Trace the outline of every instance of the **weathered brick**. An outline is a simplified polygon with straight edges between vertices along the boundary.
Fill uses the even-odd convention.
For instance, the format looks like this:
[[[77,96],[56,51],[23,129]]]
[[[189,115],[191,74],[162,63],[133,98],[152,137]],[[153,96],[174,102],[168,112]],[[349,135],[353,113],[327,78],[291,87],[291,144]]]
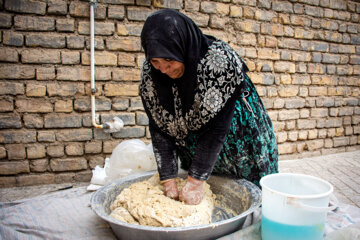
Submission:
[[[94,39],[94,46],[95,50],[104,50],[105,48],[104,39],[101,37],[96,36]],[[86,42],[86,49],[90,50],[91,45],[89,44],[91,44],[90,39],[87,39]]]
[[[284,34],[284,27],[282,25],[278,24],[262,23],[261,26],[261,33],[264,34],[275,36],[283,36]]]
[[[278,109],[279,109],[283,108],[285,104],[285,100],[283,99],[278,98],[274,100],[274,104],[273,108]]]
[[[18,176],[16,177],[17,181],[17,184],[20,186],[27,186],[38,185],[49,184],[53,184],[55,179],[55,176],[52,174],[47,174],[35,175],[31,174],[33,175],[24,175]]]
[[[26,35],[25,44],[29,47],[35,47],[54,48],[64,48],[65,46],[65,36],[55,34],[47,35],[43,33],[42,34],[32,33]]]
[[[105,161],[104,157],[100,156],[89,156],[88,158],[89,166],[92,170],[93,169],[97,166],[103,167],[105,162]]]
[[[18,53],[15,49],[7,48],[1,48],[0,51],[0,62],[18,62],[19,56],[18,58]]]
[[[92,133],[92,129],[68,129],[64,130],[60,130],[56,132],[56,138],[58,141],[71,142],[83,141],[87,141],[91,140],[93,135]]]
[[[109,18],[113,19],[122,20],[125,18],[125,7],[123,6],[119,6],[109,5],[108,8],[108,13],[107,13]]]
[[[117,55],[113,53],[107,52],[96,52],[95,55],[95,65],[114,66],[118,65],[117,64]],[[90,54],[88,53],[82,53],[81,56],[81,60],[82,64],[89,65],[90,65]]]
[[[57,74],[56,79],[59,80],[79,81],[89,81],[90,79],[90,69],[86,68],[72,67],[58,67],[57,70]]]
[[[11,143],[28,143],[35,142],[36,140],[36,132],[34,131],[28,131],[20,130],[16,131],[12,130],[5,130],[0,132],[0,143],[6,143],[4,144]]]
[[[140,69],[136,69],[132,68],[133,69],[115,69],[113,72],[113,80],[118,81],[140,81],[140,77],[141,73]]]
[[[288,87],[283,87],[279,89],[278,88],[278,93],[280,97],[294,97],[298,95],[299,89],[298,87],[294,86],[290,86]]]
[[[94,129],[94,139],[97,140],[107,140],[111,139],[111,134],[109,133],[105,133],[103,129]],[[99,122],[98,119],[97,121]]]
[[[82,116],[80,115],[59,114],[58,114],[49,114],[44,117],[44,122],[45,128],[78,128],[82,126]]]
[[[42,67],[40,66],[36,68],[36,79],[39,80],[51,80],[55,79],[55,68],[53,66],[49,67]]]
[[[91,105],[90,98],[88,97],[86,98],[79,98],[75,100],[74,105],[74,110],[85,112],[87,111],[91,111]],[[97,111],[107,111],[111,110],[111,100],[106,98],[100,97],[101,98],[96,98],[95,102],[95,106]]]
[[[153,11],[150,9],[142,7],[128,7],[127,10],[127,17],[129,20],[138,21],[145,21],[146,19]]]
[[[75,30],[75,20],[73,19],[57,19],[56,22],[56,30],[59,32],[74,32]]]
[[[120,84],[105,84],[104,87],[105,95],[108,96],[138,96],[138,85],[128,84],[122,84],[118,83]]]
[[[314,129],[316,126],[316,120],[302,119],[298,119],[297,121],[297,125],[298,129]]]
[[[80,156],[84,154],[84,150],[83,145],[82,143],[78,143],[74,142],[76,143],[71,143],[66,146],[65,149],[66,154],[70,156]]]
[[[183,1],[181,0],[155,0],[153,1],[153,5],[154,7],[163,8],[180,9],[184,8],[183,7]]]
[[[85,153],[101,153],[102,151],[102,142],[100,141],[92,141],[94,142],[89,142],[85,143]],[[89,161],[89,162],[90,167],[92,168],[91,164],[90,163],[92,161]],[[102,156],[101,158],[103,159]]]
[[[144,24],[134,23],[130,23],[126,24],[122,23],[118,23],[117,26],[117,34],[120,36],[138,36],[138,38],[141,34],[142,29],[143,25]]]
[[[282,143],[284,144],[279,144],[278,147],[278,151],[280,155],[284,154],[288,154],[295,153],[297,151],[297,147],[296,143]]]
[[[38,140],[40,142],[55,142],[55,136],[54,132],[50,131],[38,131],[37,141]]]
[[[292,78],[293,78],[292,80],[292,84],[301,85],[310,85],[311,83],[310,76],[306,74],[307,75],[293,75]]]
[[[278,1],[273,1],[272,4],[272,8],[274,11],[288,13],[293,13],[293,4],[289,2],[280,1],[276,0]]]
[[[280,111],[279,112],[279,120],[287,120],[298,119],[299,117],[299,110],[282,110]]]
[[[27,158],[30,159],[35,159],[44,158],[46,156],[46,152],[45,147],[46,146],[37,144],[35,145],[28,146],[26,149],[27,151]]]
[[[112,101],[112,106],[113,110],[127,110],[129,107],[129,101],[128,99],[114,98]]]
[[[317,7],[306,5],[305,6],[305,14],[310,16],[317,17],[322,17],[324,14],[323,8]]]
[[[342,34],[334,32],[325,32],[325,37],[324,35],[325,40],[332,42],[336,42],[338,43],[342,42]]]
[[[230,8],[229,16],[235,18],[239,18],[243,16],[243,12],[241,7],[237,6],[235,6],[231,5]]]
[[[325,127],[327,128],[338,127],[342,126],[342,119],[340,118],[330,118],[326,120]]]
[[[50,63],[61,63],[60,51],[59,50],[55,50],[35,49],[26,49],[21,52],[22,62],[25,63],[41,63],[45,64]]]
[[[15,12],[24,13],[32,13],[41,15],[45,15],[46,11],[46,3],[38,1],[17,0],[16,0],[13,0],[9,1],[5,1],[5,6],[4,6],[6,10]]]
[[[305,100],[301,98],[298,98],[294,99],[286,99],[285,102],[285,108],[289,109],[296,108],[303,108],[305,105]]]
[[[124,125],[135,125],[135,113],[129,113],[123,112],[125,113],[109,114],[102,114],[101,116],[101,120],[103,123],[111,121],[115,117],[119,117],[124,123]]]
[[[259,59],[265,59],[274,60],[278,60],[280,59],[280,55],[279,52],[278,52],[271,49],[263,48],[258,50],[258,55]]]
[[[12,100],[0,99],[0,112],[12,112],[14,109],[13,101]]]
[[[7,150],[8,158],[10,160],[21,160],[26,158],[25,146],[22,144],[10,144],[5,146]]]
[[[136,124],[139,125],[149,125],[149,120],[146,114],[142,112],[137,112],[136,115]]]
[[[48,5],[47,12],[50,14],[62,15],[66,15],[67,13],[67,4],[65,0],[50,0],[49,2],[48,0]]]
[[[311,117],[317,118],[321,118],[329,116],[328,115],[328,108],[315,108],[311,109]]]
[[[49,96],[68,96],[83,95],[85,94],[84,85],[83,83],[60,83],[62,84],[56,83],[50,83],[46,85],[47,87],[47,91]]]
[[[51,159],[50,162],[50,167],[52,171],[57,172],[70,171],[87,169],[87,160],[84,158],[68,158],[64,159]]]
[[[323,97],[321,98],[317,98],[316,101],[316,106],[319,107],[333,107],[334,105],[334,98],[330,97]]]
[[[0,175],[9,175],[23,173],[28,173],[30,172],[29,165],[28,161],[12,161],[10,162],[0,162]]]
[[[140,97],[136,97],[138,98],[131,98],[130,101],[130,109],[131,111],[144,110],[142,102]]]
[[[44,124],[42,115],[36,114],[24,114],[23,116],[24,126],[27,128],[42,128]]]
[[[26,86],[26,96],[31,97],[38,97],[45,96],[46,94],[46,86],[40,84],[32,83],[28,83]]]
[[[1,65],[0,68],[0,79],[33,79],[35,76],[35,71],[34,67],[21,65]],[[13,86],[18,86],[14,84]],[[7,90],[3,90],[1,91],[5,91]]]
[[[339,108],[339,116],[349,116],[353,115],[354,111],[354,108],[352,107],[343,107]]]
[[[66,39],[67,44],[67,48],[74,49],[83,49],[85,45],[85,40],[84,36],[67,36]]]
[[[274,65],[274,71],[277,72],[281,72],[294,73],[296,72],[295,68],[295,64],[291,62],[280,61],[276,61]]]
[[[49,146],[48,146],[46,150],[48,155],[51,157],[60,157],[64,156],[64,146],[60,145],[51,145]]]
[[[15,187],[16,185],[16,177],[14,176],[10,176],[12,177],[0,177],[0,187],[6,187],[4,188]]]
[[[74,180],[78,182],[90,182],[90,181],[92,177],[92,171],[90,170],[87,170],[83,171],[79,171],[75,173]]]
[[[4,13],[0,13],[0,27],[3,28],[10,28],[12,25],[12,15],[10,14]]]
[[[309,87],[309,96],[326,96],[327,94],[327,88],[325,87]]]
[[[19,30],[30,31],[54,31],[55,29],[55,21],[53,18],[47,17],[38,17],[22,15],[16,15],[14,18],[14,23],[15,29]]]
[[[3,31],[3,43],[4,45],[13,46],[18,46],[16,47],[22,46],[24,42],[24,38],[22,34],[21,33],[5,31],[4,33]]]
[[[134,67],[136,66],[135,57],[134,55],[129,53],[119,52],[118,55],[118,65],[123,66]]]
[[[360,100],[358,98],[348,97],[350,98],[345,98],[343,99],[344,105],[349,106],[357,106],[359,104]],[[356,113],[359,114],[360,114],[360,113]],[[359,109],[360,111],[360,108]]]
[[[33,112],[44,113],[51,112],[53,111],[53,107],[51,103],[51,102],[41,99],[18,99],[20,100],[16,100],[15,104],[18,112]]]
[[[349,145],[349,137],[335,137],[333,138],[334,146],[335,147],[337,147]]]
[[[61,54],[62,64],[66,65],[67,64],[79,64],[80,62],[80,53],[78,52],[61,52]]]
[[[193,12],[195,13],[187,13],[187,16],[191,18],[195,23],[197,25],[200,27],[207,27],[209,22],[209,20],[210,18],[208,14],[204,14],[197,12]]]
[[[20,128],[22,127],[20,115],[19,115],[16,113],[8,113],[6,114],[0,114],[0,129],[18,128]]]
[[[88,2],[74,2],[74,1],[70,3],[69,8],[69,12],[71,16],[76,17],[90,17],[89,4]],[[98,4],[96,8],[96,10],[94,16],[95,19],[105,19],[106,15],[106,6],[101,4]]]
[[[244,32],[259,33],[260,33],[260,24],[255,21],[251,20],[245,20],[243,21],[237,21],[234,26],[236,30],[239,30]]]
[[[47,159],[39,159],[35,160],[31,160],[30,163],[30,168],[31,172],[35,172],[40,173],[38,172],[43,172],[47,171],[49,164]]]
[[[73,108],[73,104],[72,100],[59,100],[55,102],[55,112],[68,112],[66,113],[72,112]]]
[[[109,50],[118,51],[140,51],[141,47],[141,43],[139,38],[131,37],[124,37],[119,39],[113,40],[106,40],[106,45]]]
[[[115,31],[115,26],[113,22],[95,22],[94,25],[94,34],[97,35],[103,35],[108,36],[112,35]],[[89,22],[79,22],[78,25],[78,30],[79,34],[85,35],[89,35],[90,33],[90,26]]]
[[[211,28],[218,29],[224,29],[227,24],[229,20],[226,18],[221,17],[214,15],[212,15],[210,19],[210,24],[209,24]]]
[[[138,138],[145,137],[145,127],[141,126],[138,126],[134,127],[127,127],[121,128],[119,132],[115,133],[113,133],[113,137],[116,138]]]

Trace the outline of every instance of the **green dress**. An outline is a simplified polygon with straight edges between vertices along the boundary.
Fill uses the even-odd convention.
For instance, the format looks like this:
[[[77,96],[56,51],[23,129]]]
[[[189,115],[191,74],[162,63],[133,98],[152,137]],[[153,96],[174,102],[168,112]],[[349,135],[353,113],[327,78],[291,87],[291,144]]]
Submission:
[[[254,86],[249,77],[245,74],[245,80],[247,84],[247,88],[240,98],[236,100],[234,114],[228,135],[227,136],[225,142],[216,162],[212,173],[247,179],[259,186],[260,178],[269,174],[278,172],[278,152],[275,135],[273,130],[272,123],[258,94]],[[198,135],[192,132],[185,138],[185,147],[179,148],[179,156],[181,163],[181,167],[185,169],[189,168],[196,149]]]

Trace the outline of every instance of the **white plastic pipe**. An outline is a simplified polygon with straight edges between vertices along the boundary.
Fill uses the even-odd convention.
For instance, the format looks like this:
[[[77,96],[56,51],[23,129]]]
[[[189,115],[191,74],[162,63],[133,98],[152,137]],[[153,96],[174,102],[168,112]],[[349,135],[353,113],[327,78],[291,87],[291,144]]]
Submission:
[[[103,125],[100,125],[96,123],[96,117],[95,110],[96,112],[95,98],[96,90],[97,92],[95,85],[95,66],[94,47],[94,10],[96,3],[97,0],[90,0],[90,41],[91,61],[91,66],[90,64],[91,72],[91,107],[92,121],[92,125],[97,128],[103,128]]]

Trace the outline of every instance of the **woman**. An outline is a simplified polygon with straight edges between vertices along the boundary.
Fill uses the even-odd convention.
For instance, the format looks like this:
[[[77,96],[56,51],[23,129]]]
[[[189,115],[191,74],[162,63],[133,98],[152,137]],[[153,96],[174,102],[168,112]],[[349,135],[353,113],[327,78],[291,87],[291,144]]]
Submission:
[[[141,43],[145,51],[146,59],[143,66],[140,94],[149,120],[149,127],[161,182],[164,187],[166,196],[184,201],[189,204],[199,204],[203,196],[202,183],[209,178],[211,173],[223,174],[239,178],[244,178],[258,185],[261,177],[268,174],[278,172],[278,155],[276,141],[271,121],[251,81],[246,74],[248,68],[239,56],[228,44],[211,36],[204,35],[191,19],[175,10],[166,9],[155,12],[148,17],[144,25],[141,35]],[[181,168],[188,170],[188,177],[185,185],[179,193],[175,181],[178,171],[177,158],[181,161]]]

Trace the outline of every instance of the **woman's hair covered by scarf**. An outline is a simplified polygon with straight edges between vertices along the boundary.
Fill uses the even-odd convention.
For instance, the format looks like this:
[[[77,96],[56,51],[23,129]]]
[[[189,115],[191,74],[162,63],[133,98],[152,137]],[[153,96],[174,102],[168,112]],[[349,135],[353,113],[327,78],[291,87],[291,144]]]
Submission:
[[[152,58],[162,58],[175,60],[184,63],[185,67],[184,75],[179,80],[175,81],[178,87],[183,106],[185,111],[191,107],[194,97],[194,91],[196,87],[196,73],[198,63],[207,51],[209,46],[214,39],[209,36],[205,36],[193,21],[188,17],[177,11],[169,9],[165,9],[154,12],[150,15],[145,22],[141,34],[141,43],[148,61]],[[168,100],[171,93],[171,84],[174,82],[169,77],[153,68],[152,71],[152,78],[155,84],[159,97],[165,100],[160,102],[167,108],[171,108]]]

